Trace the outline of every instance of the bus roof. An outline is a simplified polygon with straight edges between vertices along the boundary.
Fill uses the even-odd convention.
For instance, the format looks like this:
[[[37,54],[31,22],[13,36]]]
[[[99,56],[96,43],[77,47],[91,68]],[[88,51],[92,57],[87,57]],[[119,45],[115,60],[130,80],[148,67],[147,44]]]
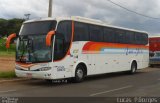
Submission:
[[[34,22],[43,21],[47,21],[56,20],[58,22],[66,20],[71,20],[85,23],[92,24],[96,25],[109,27],[113,28],[126,30],[131,31],[145,33],[149,34],[148,33],[144,31],[140,31],[138,30],[132,29],[121,27],[110,25],[107,24],[99,20],[87,18],[78,16],[73,16],[71,17],[64,17],[50,18],[42,18],[30,20],[23,22],[26,23]]]

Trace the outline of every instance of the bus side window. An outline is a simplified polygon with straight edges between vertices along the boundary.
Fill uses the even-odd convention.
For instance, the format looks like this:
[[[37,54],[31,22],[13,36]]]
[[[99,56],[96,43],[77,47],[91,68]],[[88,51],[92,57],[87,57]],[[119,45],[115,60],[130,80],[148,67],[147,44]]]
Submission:
[[[142,35],[142,44],[146,45],[147,43],[148,45],[148,35],[144,33]]]
[[[113,43],[115,40],[115,35],[112,29],[108,28],[104,28],[104,42],[108,42]]]
[[[88,24],[77,22],[75,22],[75,30],[74,37],[74,41],[89,41],[89,37]]]
[[[126,43],[129,44],[134,44],[135,38],[134,32],[128,31],[126,33]]]
[[[135,36],[136,40],[136,44],[142,45],[143,43],[144,45],[143,41],[142,37],[143,39],[143,34],[141,33],[137,33],[136,31]]]
[[[90,41],[101,42],[103,42],[103,27],[98,26],[94,25],[90,25],[89,27],[90,35]]]
[[[116,32],[115,36],[116,34],[116,42],[119,43],[125,43],[126,41],[126,35],[124,31],[119,29],[117,29]]]

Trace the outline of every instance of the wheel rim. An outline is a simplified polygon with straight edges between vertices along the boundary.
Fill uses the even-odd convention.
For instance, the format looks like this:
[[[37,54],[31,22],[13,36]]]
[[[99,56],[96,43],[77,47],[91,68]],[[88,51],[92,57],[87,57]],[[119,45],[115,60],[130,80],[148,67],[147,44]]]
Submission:
[[[82,79],[83,77],[83,70],[82,69],[78,69],[77,71],[77,75],[79,79]]]

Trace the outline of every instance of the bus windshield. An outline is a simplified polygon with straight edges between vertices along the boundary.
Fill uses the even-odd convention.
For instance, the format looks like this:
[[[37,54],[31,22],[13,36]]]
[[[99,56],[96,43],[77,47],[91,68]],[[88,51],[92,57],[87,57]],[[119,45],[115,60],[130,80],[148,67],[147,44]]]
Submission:
[[[49,47],[45,45],[46,39],[46,35],[50,30],[54,30],[56,26],[56,21],[48,21],[44,22],[44,21],[42,22],[28,23],[23,25],[17,44],[16,53],[16,61],[20,62],[31,63],[48,62],[52,60],[52,47]]]

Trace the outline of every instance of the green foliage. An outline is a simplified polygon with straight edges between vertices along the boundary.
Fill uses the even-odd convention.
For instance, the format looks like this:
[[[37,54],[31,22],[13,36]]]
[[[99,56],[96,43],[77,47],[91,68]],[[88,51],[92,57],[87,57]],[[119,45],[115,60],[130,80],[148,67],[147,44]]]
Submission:
[[[15,19],[17,18],[8,20],[2,19],[0,17],[0,37],[8,36],[9,34],[13,33],[17,33],[17,35],[19,31],[21,26],[24,21],[24,19]]]
[[[9,52],[11,51],[7,52],[0,52],[0,57],[15,57],[15,52]]]
[[[15,54],[15,50],[16,46],[15,44],[11,44],[11,45],[9,49],[6,49],[5,45],[6,41],[6,37],[10,35],[11,33],[15,33],[18,34],[21,26],[24,21],[24,19],[12,19],[8,20],[0,18],[0,56],[14,56]]]
[[[12,78],[16,77],[16,76],[14,71],[9,71],[11,72],[0,72],[0,78]]]
[[[1,38],[0,41],[0,51],[7,51],[7,50],[11,52],[11,51],[15,51],[16,44],[11,44],[10,48],[8,50],[5,45],[6,41],[6,39]]]
[[[11,45],[9,49],[6,48],[5,43],[6,43],[6,39],[1,38],[0,41],[0,56],[15,56],[15,54],[16,44],[11,44]]]

